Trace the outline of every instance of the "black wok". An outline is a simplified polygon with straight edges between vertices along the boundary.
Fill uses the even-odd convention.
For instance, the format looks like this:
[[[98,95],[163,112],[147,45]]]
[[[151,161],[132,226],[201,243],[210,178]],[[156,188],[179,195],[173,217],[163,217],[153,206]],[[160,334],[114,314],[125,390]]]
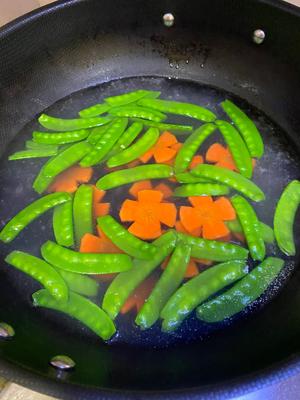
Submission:
[[[212,104],[226,96],[237,99],[263,127],[265,140],[276,156],[277,151],[287,151],[293,162],[272,161],[270,173],[259,178],[270,195],[270,213],[265,217],[271,223],[274,206],[280,190],[276,177],[283,175],[286,184],[290,175],[299,174],[300,142],[300,10],[283,2],[267,0],[162,0],[158,1],[124,0],[72,0],[59,2],[18,19],[0,30],[0,152],[6,156],[7,146],[14,146],[15,135],[27,135],[36,126],[31,122],[43,111],[72,118],[74,111],[89,105],[102,96],[142,87],[159,88],[170,95],[193,99],[200,95],[202,104]],[[0,320],[12,325],[17,333],[13,339],[0,341],[0,374],[42,392],[69,399],[120,398],[225,398],[247,392],[300,371],[300,276],[298,258],[286,271],[280,287],[268,304],[259,304],[249,313],[236,320],[229,326],[198,332],[194,324],[169,340],[154,340],[159,329],[149,333],[146,340],[137,335],[132,343],[120,340],[109,346],[101,342],[81,326],[51,312],[37,311],[30,306],[30,294],[37,288],[32,281],[0,262]],[[1,223],[35,196],[26,189],[32,183],[31,164],[25,164],[22,172],[2,161],[0,168]],[[59,373],[49,365],[49,360],[56,354],[69,355],[76,363],[75,369],[67,373]],[[26,246],[26,240],[38,245],[40,239],[33,226],[12,248]],[[10,183],[17,172],[21,181],[15,201],[7,200],[15,188]],[[264,29],[267,39],[260,45],[255,44],[252,37],[255,29]],[[175,16],[175,24],[170,29],[163,25],[162,18],[168,11]],[[1,261],[11,248],[1,245]],[[300,236],[299,226],[295,232]]]

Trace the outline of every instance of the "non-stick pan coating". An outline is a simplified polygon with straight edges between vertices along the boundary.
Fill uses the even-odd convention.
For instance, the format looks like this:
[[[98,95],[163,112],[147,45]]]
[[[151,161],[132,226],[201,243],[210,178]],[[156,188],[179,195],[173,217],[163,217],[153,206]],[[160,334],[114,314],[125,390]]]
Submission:
[[[284,164],[282,159],[277,160],[283,170],[271,176],[294,178],[299,166],[299,134],[300,118],[298,109],[299,99],[299,52],[300,34],[296,28],[299,21],[290,7],[271,8],[270,2],[208,1],[190,1],[188,9],[183,1],[151,3],[138,1],[127,2],[123,1],[77,1],[59,4],[56,11],[47,11],[38,18],[33,15],[25,25],[21,20],[16,27],[10,26],[2,34],[3,45],[0,50],[0,112],[2,151],[17,133],[41,112],[59,100],[70,96],[49,109],[68,116],[74,98],[74,107],[85,106],[88,99],[100,89],[82,90],[125,77],[154,77],[136,80],[146,85],[156,85],[161,81],[167,92],[171,87],[193,92],[199,82],[217,89],[215,99],[227,93],[245,101],[244,105],[251,104],[250,109],[263,125],[270,128],[270,141],[273,135],[280,137],[278,150],[287,152],[292,158]],[[108,390],[137,391],[184,390],[178,396],[208,391],[215,393],[246,382],[248,376],[269,368],[267,375],[278,376],[278,362],[282,365],[299,351],[300,315],[298,311],[300,305],[299,274],[297,267],[284,288],[271,303],[253,316],[246,317],[227,328],[203,336],[202,340],[173,343],[167,348],[156,349],[152,346],[104,345],[78,325],[65,329],[67,322],[46,317],[43,313],[30,310],[28,300],[33,287],[20,274],[7,273],[7,267],[3,267],[0,274],[0,318],[16,327],[16,337],[10,341],[0,343],[2,359],[44,377],[55,378],[55,373],[47,364],[54,354],[68,354],[76,361],[76,370],[58,379],[81,386],[82,393],[89,390],[83,386],[91,386],[90,393],[102,388]],[[264,28],[268,37],[263,45],[257,46],[252,43],[252,31],[257,28]],[[161,18],[167,10],[175,14],[175,27],[168,29],[162,25]],[[14,367],[5,370],[25,378],[25,383],[32,385],[31,376]],[[4,210],[8,212],[21,207],[30,197],[24,197],[11,206],[4,205]],[[1,192],[6,189],[7,176],[15,170],[8,172],[1,167]],[[51,392],[61,388],[49,382],[42,389]],[[22,184],[31,184],[32,174],[22,174]],[[286,370],[295,371],[297,364],[295,357],[295,365]],[[72,391],[73,386],[64,385],[65,390]],[[123,80],[125,88],[132,81]],[[274,208],[275,198],[272,198],[270,208]]]

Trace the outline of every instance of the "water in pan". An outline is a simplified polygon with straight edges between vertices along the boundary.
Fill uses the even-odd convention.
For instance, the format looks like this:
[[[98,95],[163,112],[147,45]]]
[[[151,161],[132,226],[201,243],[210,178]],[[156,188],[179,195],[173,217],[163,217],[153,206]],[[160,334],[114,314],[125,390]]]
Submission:
[[[277,200],[283,188],[290,180],[299,178],[300,162],[296,147],[288,141],[281,129],[263,114],[246,103],[223,91],[190,82],[147,77],[118,80],[75,93],[51,106],[45,112],[51,115],[69,118],[76,118],[78,110],[99,102],[105,97],[141,88],[162,91],[161,98],[192,102],[208,108],[217,114],[220,118],[224,117],[218,104],[226,98],[232,99],[235,103],[240,105],[255,122],[262,133],[265,145],[265,156],[258,162],[254,175],[254,181],[265,191],[267,201],[255,205],[258,215],[264,222],[271,224]],[[36,121],[31,121],[10,145],[0,164],[0,192],[1,226],[13,215],[37,197],[32,188],[32,182],[45,160],[31,160],[8,162],[6,156],[24,147],[24,141],[29,139],[33,130],[39,128]],[[134,325],[134,313],[130,313],[125,316],[118,317],[117,322],[119,331],[110,344],[127,344],[157,347],[203,339],[213,331],[222,329],[233,321],[211,326],[201,323],[193,316],[186,320],[178,330],[171,334],[161,334],[159,323],[147,331],[142,331]],[[40,315],[41,322],[75,335],[83,332],[88,341],[93,335],[75,321],[52,311],[44,310],[34,310],[30,305],[30,295],[40,287],[31,279],[4,265],[0,271],[15,295],[12,304],[10,300],[10,309],[25,304],[29,319],[33,313]],[[18,249],[38,255],[41,244],[45,241],[52,238],[51,211],[26,229],[9,245],[0,244],[0,255],[2,260],[12,249]],[[278,292],[294,268],[297,260],[292,259],[286,263],[284,271],[267,293],[248,310],[255,312]],[[109,191],[106,196],[106,200],[112,203],[112,214],[117,215],[120,204],[128,195],[128,185]],[[168,122],[177,123],[192,123],[196,126],[195,121],[170,116]],[[283,257],[275,246],[268,246],[268,254]],[[108,171],[99,168],[95,168],[94,181]],[[216,140],[215,136],[201,147],[201,154],[204,154],[209,145]],[[296,237],[300,238],[299,223],[297,228]],[[1,318],[6,318],[4,313]],[[297,238],[298,247],[300,242]]]

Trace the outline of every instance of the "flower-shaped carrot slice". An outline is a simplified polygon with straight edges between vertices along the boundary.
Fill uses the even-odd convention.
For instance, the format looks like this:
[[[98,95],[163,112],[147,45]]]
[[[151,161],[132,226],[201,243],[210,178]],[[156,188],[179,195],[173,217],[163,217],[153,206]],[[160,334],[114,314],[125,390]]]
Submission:
[[[89,182],[91,178],[94,170],[90,167],[85,168],[78,166],[72,166],[58,175],[55,179],[51,184],[48,189],[49,192],[67,192],[71,193],[75,192],[80,184]]]
[[[213,163],[217,166],[218,166],[229,169],[234,171],[238,171],[230,151],[228,148],[218,143],[214,143],[214,144],[210,146],[206,154],[206,161]],[[256,160],[252,158],[252,164],[253,168],[254,168],[256,164]]]
[[[133,222],[128,229],[129,232],[142,239],[154,239],[160,236],[162,232],[161,227],[161,223],[170,227],[175,226],[177,210],[173,203],[163,203],[163,193],[157,190],[142,190],[137,192],[137,200],[125,200],[119,213],[121,221],[126,222]]]
[[[110,203],[103,203],[101,202],[106,193],[105,191],[99,189],[95,186],[93,186],[93,214],[95,219],[101,216],[106,215],[109,213],[110,207]]]
[[[152,190],[160,191],[163,195],[164,199],[171,197],[173,193],[170,187],[164,183],[161,183],[157,185],[153,186],[152,182],[150,180],[146,180],[144,181],[140,181],[133,184],[130,189],[129,192],[132,196],[136,198],[138,197],[138,193],[143,190]]]
[[[155,145],[151,148],[143,155],[139,159],[144,163],[148,162],[153,156],[157,163],[165,163],[169,161],[174,158],[177,153],[178,149],[177,143],[178,143],[176,136],[169,132],[165,130],[159,138]]]
[[[184,228],[191,233],[200,228],[202,231],[202,236],[207,239],[216,239],[224,237],[229,234],[229,230],[223,221],[232,220],[236,218],[235,212],[229,200],[224,197],[222,197],[214,201],[211,196],[199,196],[188,198],[193,207],[184,206],[180,207],[180,220]]]

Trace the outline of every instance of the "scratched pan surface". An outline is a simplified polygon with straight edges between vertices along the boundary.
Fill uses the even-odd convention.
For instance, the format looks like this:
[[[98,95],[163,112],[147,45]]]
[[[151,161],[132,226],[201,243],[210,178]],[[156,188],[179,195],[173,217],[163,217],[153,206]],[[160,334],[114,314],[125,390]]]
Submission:
[[[107,96],[139,88],[162,90],[162,97],[199,103],[222,115],[216,104],[226,98],[232,99],[250,114],[262,132],[267,152],[256,168],[254,179],[265,190],[268,201],[256,207],[260,218],[271,224],[276,201],[281,190],[290,179],[299,178],[299,134],[300,118],[297,106],[299,102],[299,52],[295,50],[299,39],[297,11],[280,3],[251,1],[243,5],[236,1],[200,2],[192,1],[188,10],[181,1],[146,4],[136,1],[128,3],[119,0],[113,3],[102,1],[73,1],[59,4],[55,9],[48,8],[38,16],[33,15],[2,32],[3,44],[0,53],[1,142],[0,187],[1,224],[36,197],[30,186],[43,161],[21,161],[8,164],[6,155],[22,147],[24,141],[37,126],[34,121],[39,113],[46,110],[50,114],[74,118],[77,111]],[[15,339],[0,343],[1,372],[21,382],[46,392],[70,398],[137,397],[189,397],[205,395],[226,397],[234,387],[239,393],[297,370],[300,327],[299,257],[288,260],[284,271],[272,287],[252,308],[229,323],[210,326],[199,323],[193,316],[173,335],[161,335],[158,325],[143,334],[133,326],[133,315],[118,320],[120,332],[109,345],[104,344],[81,325],[53,312],[33,309],[30,304],[30,295],[39,285],[2,263],[0,273],[0,319],[13,325],[16,331]],[[34,223],[9,246],[0,245],[1,260],[12,249],[18,248],[37,254],[41,243],[52,237],[50,213]],[[58,376],[48,365],[48,360],[55,354],[67,354],[76,361],[75,371]],[[251,40],[252,30],[261,26],[267,31],[267,40],[261,47],[255,46]],[[115,214],[126,192],[125,187],[109,194]],[[174,27],[168,30],[160,22],[165,11],[172,11],[176,18]],[[274,26],[274,21],[288,29],[279,35]],[[295,235],[298,248],[300,235],[298,214]],[[276,248],[269,247],[269,254],[279,255]],[[98,168],[95,177],[104,173]]]

